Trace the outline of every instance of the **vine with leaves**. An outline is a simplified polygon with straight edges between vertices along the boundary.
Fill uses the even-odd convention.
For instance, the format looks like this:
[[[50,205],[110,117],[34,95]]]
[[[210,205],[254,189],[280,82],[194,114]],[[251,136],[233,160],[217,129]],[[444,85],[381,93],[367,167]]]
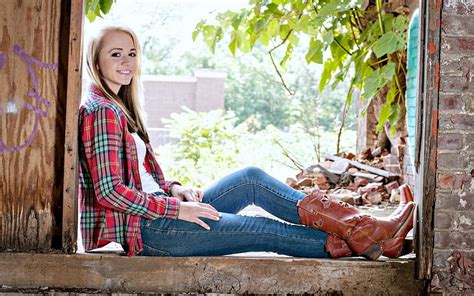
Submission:
[[[104,15],[109,13],[112,6],[115,2],[117,0],[87,0],[85,3],[85,14],[90,22],[94,22],[96,18],[97,17],[101,17]]]
[[[389,123],[393,133],[400,118],[400,107],[404,105],[405,84],[404,86],[406,41],[408,22],[407,13],[385,10],[384,6],[388,4],[389,0],[374,0],[366,1],[342,0],[250,0],[250,7],[237,11],[227,11],[216,15],[216,24],[210,24],[204,20],[198,23],[192,36],[194,41],[200,35],[211,51],[215,52],[216,44],[224,39],[225,35],[230,36],[228,48],[235,57],[237,49],[246,54],[258,44],[268,48],[269,57],[284,87],[290,94],[294,93],[286,86],[281,69],[285,70],[287,62],[291,59],[293,49],[305,38],[309,44],[306,54],[306,63],[323,64],[323,70],[320,78],[319,91],[329,86],[334,89],[346,79],[350,79],[350,85],[346,98],[346,106],[350,106],[355,87],[361,91],[361,97],[367,102],[366,107],[377,95],[385,98],[379,113],[378,131],[382,131],[385,123]],[[286,48],[277,66],[274,53],[281,48]]]

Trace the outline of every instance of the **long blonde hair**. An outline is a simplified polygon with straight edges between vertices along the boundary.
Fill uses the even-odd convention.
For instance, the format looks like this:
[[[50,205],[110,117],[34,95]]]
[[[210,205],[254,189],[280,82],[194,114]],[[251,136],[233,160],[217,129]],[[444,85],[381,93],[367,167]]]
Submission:
[[[86,61],[88,73],[94,84],[103,92],[106,97],[116,103],[125,115],[129,131],[138,133],[143,140],[148,143],[149,139],[145,124],[145,114],[141,105],[142,99],[141,67],[141,51],[137,36],[131,29],[121,26],[109,26],[101,30],[96,37],[91,38],[88,49]],[[98,62],[99,54],[103,46],[103,38],[107,33],[117,31],[126,33],[130,35],[133,41],[136,51],[137,64],[136,69],[130,84],[121,86],[119,93],[115,94],[106,84],[97,66]]]

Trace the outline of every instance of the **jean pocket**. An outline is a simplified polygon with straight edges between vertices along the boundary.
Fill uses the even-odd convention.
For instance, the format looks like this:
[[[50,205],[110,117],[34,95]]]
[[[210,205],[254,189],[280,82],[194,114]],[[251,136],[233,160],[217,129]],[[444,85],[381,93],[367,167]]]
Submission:
[[[157,256],[166,257],[170,257],[171,255],[169,252],[163,251],[152,247],[144,243],[143,244],[143,250],[141,254],[141,255],[146,256]]]

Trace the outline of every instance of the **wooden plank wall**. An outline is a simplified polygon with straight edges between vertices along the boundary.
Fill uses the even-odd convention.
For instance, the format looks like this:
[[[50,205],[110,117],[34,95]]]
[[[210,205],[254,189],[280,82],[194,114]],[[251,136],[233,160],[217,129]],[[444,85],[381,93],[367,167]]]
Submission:
[[[21,250],[45,250],[61,247],[62,194],[63,186],[65,111],[64,87],[60,87],[60,73],[65,73],[64,65],[60,63],[60,48],[68,48],[60,33],[61,24],[61,0],[35,1],[0,0],[0,30],[1,34],[0,53],[0,136],[0,250],[10,249]]]

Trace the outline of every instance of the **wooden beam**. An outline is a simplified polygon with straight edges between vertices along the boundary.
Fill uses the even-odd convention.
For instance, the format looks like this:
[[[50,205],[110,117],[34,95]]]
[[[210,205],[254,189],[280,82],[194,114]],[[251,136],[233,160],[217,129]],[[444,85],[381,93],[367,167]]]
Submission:
[[[355,258],[340,260],[293,258],[223,256],[219,257],[129,257],[114,255],[80,255],[0,253],[0,266],[10,266],[0,269],[1,284],[16,289],[28,289],[42,287],[47,287],[57,292],[72,289],[78,292],[92,293],[96,292],[147,293],[201,293],[247,294],[291,294],[372,295],[422,295],[423,282],[415,280],[415,268],[413,259],[387,260],[371,261]]]
[[[420,163],[415,190],[415,200],[418,206],[416,232],[415,240],[417,251],[417,275],[419,279],[431,279],[431,274],[433,263],[434,231],[433,226],[433,212],[435,201],[436,175],[437,137],[438,127],[438,112],[440,65],[440,56],[441,14],[442,2],[434,0],[424,0],[422,3],[421,25],[424,30],[422,36],[424,52],[423,57],[424,68],[423,83],[423,110],[422,119],[423,125],[421,130],[422,134],[422,144],[420,148]]]
[[[77,173],[78,155],[77,141],[78,135],[78,111],[81,98],[82,80],[82,37],[84,17],[83,1],[73,1],[63,1],[64,26],[60,29],[63,31],[68,46],[61,47],[66,59],[65,69],[67,72],[66,80],[62,82],[65,87],[66,99],[65,132],[65,137],[63,193],[62,232],[62,247],[63,251],[71,253],[76,250],[76,246],[78,223],[77,191],[78,179]]]
[[[340,157],[336,156],[328,155],[330,156],[326,156],[326,159],[334,161],[345,161],[349,163],[353,166],[360,169],[373,173],[377,175],[385,177],[391,179],[400,177],[399,176],[399,175],[383,170],[367,165],[361,163],[356,161],[354,161]]]

